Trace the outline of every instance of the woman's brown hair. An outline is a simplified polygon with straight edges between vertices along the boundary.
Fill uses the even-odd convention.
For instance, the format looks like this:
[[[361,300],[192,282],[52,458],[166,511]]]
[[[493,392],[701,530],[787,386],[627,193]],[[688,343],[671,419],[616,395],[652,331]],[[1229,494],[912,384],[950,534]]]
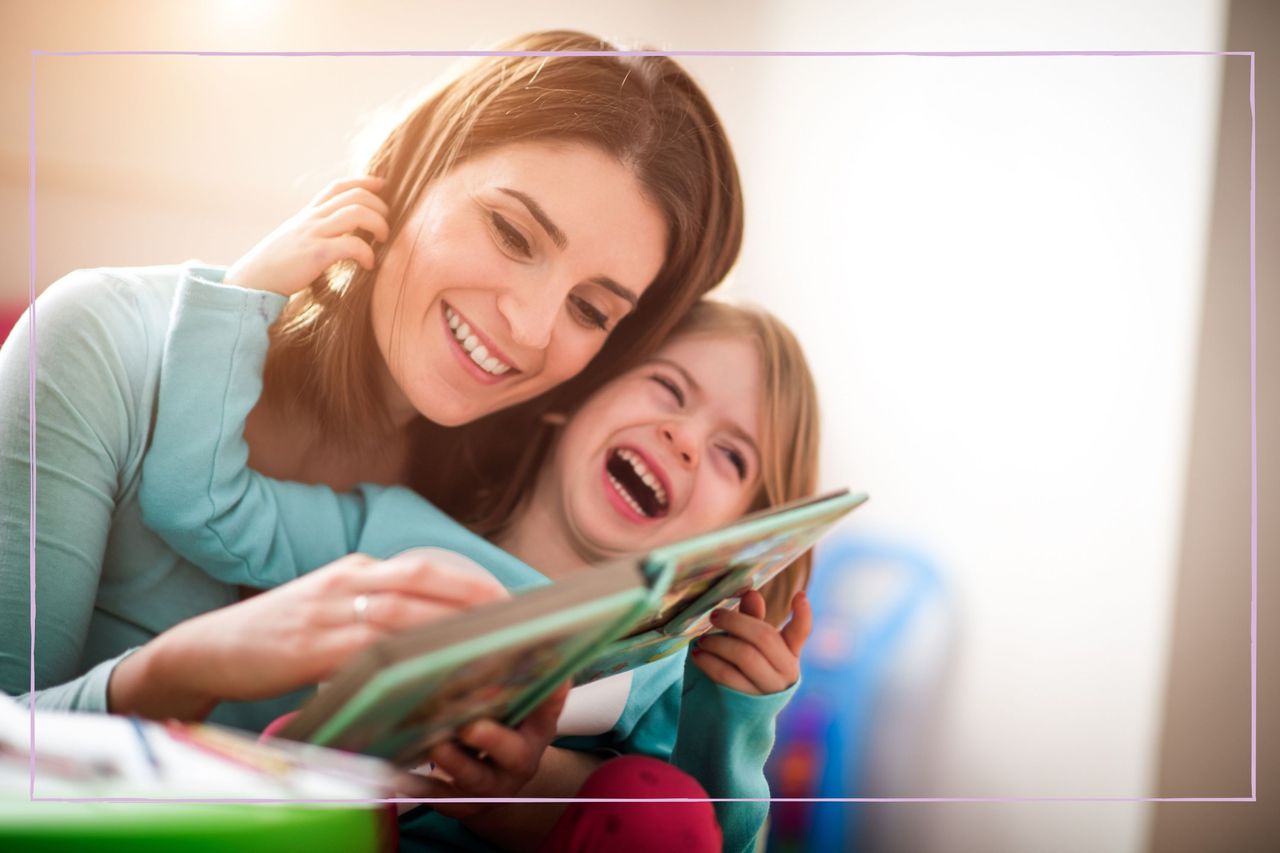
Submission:
[[[726,275],[740,251],[743,224],[742,201],[736,165],[721,123],[698,85],[673,59],[663,56],[518,56],[486,56],[427,96],[386,138],[369,161],[367,172],[387,179],[383,196],[390,208],[391,243],[432,182],[466,158],[506,144],[537,140],[561,140],[595,145],[629,168],[668,221],[667,260],[631,315],[617,326],[596,358],[580,375],[536,399],[459,427],[445,428],[419,418],[410,427],[413,446],[410,485],[454,517],[479,528],[516,505],[532,484],[529,446],[543,412],[572,409],[594,389],[653,351],[695,302]],[[347,263],[337,265],[290,302],[274,329],[265,370],[264,401],[272,412],[312,419],[326,447],[368,449],[371,443],[394,436],[378,380],[379,352],[370,327],[370,300],[376,274]],[[551,52],[618,52],[611,44],[581,32],[557,31],[528,34],[497,49],[539,54]]]

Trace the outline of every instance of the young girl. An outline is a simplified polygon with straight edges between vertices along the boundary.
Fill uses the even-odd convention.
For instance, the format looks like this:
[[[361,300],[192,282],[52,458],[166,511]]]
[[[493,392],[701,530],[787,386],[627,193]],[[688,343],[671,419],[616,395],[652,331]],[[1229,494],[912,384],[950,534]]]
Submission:
[[[791,334],[768,314],[709,302],[698,304],[654,357],[606,385],[573,413],[556,439],[529,497],[491,544],[473,534],[408,489],[365,485],[350,493],[263,477],[248,469],[242,425],[257,396],[269,327],[285,301],[277,294],[219,285],[214,271],[192,269],[180,286],[168,342],[152,444],[145,462],[142,495],[144,518],[171,546],[222,582],[274,587],[355,550],[380,558],[427,544],[473,561],[513,591],[544,584],[613,556],[640,551],[708,530],[750,511],[813,492],[816,463],[816,398],[803,356]],[[722,612],[716,622],[726,634],[700,640],[688,662],[683,653],[573,691],[557,729],[561,737],[538,772],[544,789],[573,794],[595,766],[581,758],[605,750],[658,756],[698,779],[712,797],[768,797],[762,767],[773,742],[773,719],[789,698],[798,676],[798,654],[809,629],[809,610],[801,594],[808,564],[795,566],[760,593],[744,597],[741,612]],[[728,850],[748,847],[768,811],[764,804],[722,803],[716,805]],[[430,783],[430,796],[466,796],[466,781],[483,772],[483,764],[451,744],[442,744],[430,754],[456,784]],[[428,814],[405,831],[463,843],[476,841],[439,814]],[[378,621],[384,603],[375,595],[354,599],[348,619]],[[458,317],[447,317],[460,357],[468,351],[470,331]],[[463,741],[488,752],[484,723],[462,731]],[[468,825],[485,835],[486,815],[472,815]],[[777,629],[794,603],[796,619]],[[257,284],[247,269],[236,283]],[[524,796],[536,796],[537,776]]]

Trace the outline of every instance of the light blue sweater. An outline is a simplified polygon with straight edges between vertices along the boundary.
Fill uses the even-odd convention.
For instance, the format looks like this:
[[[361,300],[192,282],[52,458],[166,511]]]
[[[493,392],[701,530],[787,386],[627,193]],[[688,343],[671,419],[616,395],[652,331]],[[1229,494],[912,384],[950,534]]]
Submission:
[[[327,487],[272,480],[248,469],[244,421],[260,395],[268,327],[285,304],[283,297],[220,285],[220,270],[194,268],[179,286],[165,351],[152,443],[144,463],[141,503],[145,522],[180,553],[224,583],[276,586],[355,550],[383,559],[412,547],[427,545],[451,549],[481,564],[510,589],[518,591],[550,583],[544,575],[462,527],[407,488],[365,485],[350,493],[337,493]],[[746,695],[714,683],[686,661],[683,653],[635,671],[625,709],[611,730],[599,736],[563,738],[556,744],[571,748],[655,755],[697,777],[712,797],[750,798],[770,796],[762,769],[774,739],[774,718],[795,689],[767,696]],[[767,803],[718,803],[717,807],[728,850],[748,849],[767,813]],[[450,838],[477,847],[480,840],[438,814],[406,824],[436,842]]]
[[[167,267],[76,271],[51,286],[35,303],[36,336],[32,339],[25,314],[0,349],[0,689],[46,709],[106,711],[108,679],[118,659],[180,621],[239,601],[237,585],[220,581],[185,560],[143,525],[138,500],[144,454],[148,444],[173,299],[183,268]],[[266,702],[223,704],[210,717],[216,721],[255,731],[299,703],[301,693]],[[31,500],[29,356],[35,360],[35,548],[36,602],[34,674],[31,667]]]

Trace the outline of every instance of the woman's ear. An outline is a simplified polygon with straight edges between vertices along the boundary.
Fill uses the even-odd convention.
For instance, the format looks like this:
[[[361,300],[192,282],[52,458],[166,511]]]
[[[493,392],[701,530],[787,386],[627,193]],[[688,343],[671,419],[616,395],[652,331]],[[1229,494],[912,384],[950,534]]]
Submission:
[[[560,412],[548,411],[541,416],[542,422],[550,426],[557,427],[564,426],[568,421],[568,416]]]

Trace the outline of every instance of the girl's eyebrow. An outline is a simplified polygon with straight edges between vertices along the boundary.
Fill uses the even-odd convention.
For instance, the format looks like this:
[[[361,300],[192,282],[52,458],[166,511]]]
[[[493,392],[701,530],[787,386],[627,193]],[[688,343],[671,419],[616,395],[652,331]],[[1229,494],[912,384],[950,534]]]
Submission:
[[[682,365],[669,359],[655,356],[651,361],[664,365],[678,373],[694,394],[702,395],[702,388],[693,377]],[[749,447],[757,460],[761,458],[760,452],[755,442],[743,428],[735,422],[730,421],[728,429],[729,432]]]
[[[500,186],[498,190],[520,201],[543,229],[559,249],[564,250],[568,244],[567,236],[550,218],[539,204],[527,194],[515,189]],[[599,276],[590,280],[628,302],[633,310],[638,304],[638,298],[635,293],[607,276]]]

